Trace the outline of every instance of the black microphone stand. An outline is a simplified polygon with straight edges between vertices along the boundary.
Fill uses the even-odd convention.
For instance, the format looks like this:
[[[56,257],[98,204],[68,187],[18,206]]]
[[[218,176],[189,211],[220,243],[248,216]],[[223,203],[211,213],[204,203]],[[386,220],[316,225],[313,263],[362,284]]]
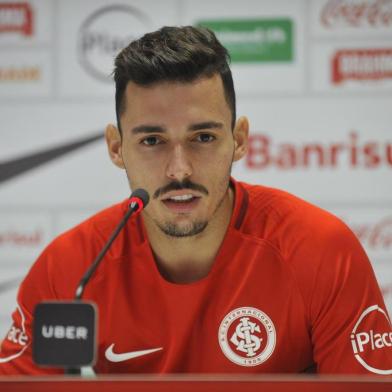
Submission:
[[[118,235],[125,225],[129,218],[133,213],[142,209],[146,206],[149,200],[148,194],[143,190],[138,189],[132,194],[130,198],[130,202],[128,210],[118,225],[101,251],[81,279],[79,284],[75,292],[75,296],[74,298],[75,302],[82,301],[82,296],[84,292],[86,285],[93,274],[96,270],[106,253]],[[81,367],[70,367],[65,369],[64,373],[70,375],[81,375]],[[141,191],[144,193],[140,196],[138,195]],[[139,201],[141,198],[141,202]],[[132,200],[137,199],[139,200]]]

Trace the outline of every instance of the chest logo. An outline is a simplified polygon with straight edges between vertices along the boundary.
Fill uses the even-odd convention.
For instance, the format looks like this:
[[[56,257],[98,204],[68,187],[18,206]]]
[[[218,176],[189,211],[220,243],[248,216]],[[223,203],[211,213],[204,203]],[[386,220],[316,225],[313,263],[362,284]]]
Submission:
[[[218,335],[219,343],[223,353],[228,359],[238,365],[250,367],[259,365],[266,361],[272,354],[274,350],[276,342],[276,331],[272,320],[261,310],[251,307],[241,307],[229,312],[223,319],[220,325]]]

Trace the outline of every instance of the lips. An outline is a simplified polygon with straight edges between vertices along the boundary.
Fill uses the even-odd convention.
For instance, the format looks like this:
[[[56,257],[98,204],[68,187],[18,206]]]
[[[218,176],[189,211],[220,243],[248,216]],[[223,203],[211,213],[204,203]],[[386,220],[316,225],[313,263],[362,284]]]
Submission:
[[[175,192],[171,192],[165,195],[161,200],[164,205],[173,213],[189,213],[199,204],[201,197],[193,192],[185,191],[177,191]]]

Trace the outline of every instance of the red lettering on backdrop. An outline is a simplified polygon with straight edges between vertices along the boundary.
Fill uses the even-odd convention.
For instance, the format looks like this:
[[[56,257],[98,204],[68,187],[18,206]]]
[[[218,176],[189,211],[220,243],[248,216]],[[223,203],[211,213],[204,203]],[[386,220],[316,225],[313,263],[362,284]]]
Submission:
[[[392,144],[388,144],[390,145],[387,145],[386,150],[387,148],[387,160],[388,164],[392,166]]]
[[[250,136],[249,137],[248,152],[246,156],[246,164],[249,168],[256,169],[260,169],[264,168],[268,166],[270,162],[269,151],[269,145],[270,141],[268,137],[264,135],[260,134],[255,134]]]
[[[330,163],[332,167],[336,167],[338,163],[338,156],[343,150],[344,152],[344,145],[339,143],[332,143],[330,149],[331,154],[330,159]]]
[[[382,166],[392,167],[392,143],[376,141],[360,142],[359,134],[353,131],[349,133],[348,138],[345,142],[320,143],[308,143],[298,144],[285,142],[283,143],[274,143],[272,138],[263,134],[255,134],[249,137],[249,149],[245,162],[247,167],[251,169],[265,169],[271,167],[275,167],[279,169],[286,170],[298,168],[309,168],[313,167],[324,168],[338,168],[344,166],[354,168],[376,169]]]
[[[276,158],[274,162],[276,163],[277,167],[284,169],[288,169],[293,168],[297,166],[297,160],[296,151],[293,145],[291,144],[285,144],[287,143],[280,145],[279,148]]]
[[[392,247],[392,217],[383,220],[375,225],[369,236],[369,246],[373,248],[379,248],[388,249]]]
[[[32,20],[33,16],[33,12],[30,4],[26,3],[18,3],[6,3],[0,4],[0,32],[19,32],[27,36],[31,36],[33,31],[33,24]]]
[[[365,145],[363,149],[365,160],[365,167],[370,168],[376,168],[379,166],[381,159],[378,150],[378,143],[374,142],[370,142]]]
[[[349,137],[350,139],[350,157],[351,164],[354,168],[357,164],[357,141],[358,137],[357,133],[353,132],[351,132]]]
[[[387,285],[381,286],[381,291],[384,297],[384,298],[389,295],[392,294],[392,284],[388,284],[390,285],[385,286]]]
[[[373,223],[350,224],[351,228],[361,242],[367,249],[376,250],[388,250],[392,248],[392,217],[391,216],[384,218],[377,222]]]
[[[333,84],[339,84],[347,80],[353,80],[357,81],[366,80],[374,81],[375,80],[388,79],[392,78],[392,49],[388,48],[379,48],[375,49],[346,49],[337,51],[332,58],[331,71],[331,80]]]
[[[370,0],[359,2],[355,2],[348,0],[329,0],[321,11],[320,18],[321,24],[328,28],[332,28],[336,26],[347,26],[357,28],[367,24],[373,27],[381,26],[384,27],[388,27],[392,25],[392,0]]]
[[[42,244],[43,238],[43,233],[41,229],[37,229],[29,233],[25,232],[21,232],[11,231],[0,232],[0,246],[4,245],[25,246],[36,246]]]
[[[323,167],[326,163],[325,154],[323,147],[321,144],[311,144],[304,146],[303,153],[303,162],[304,166],[310,166],[311,162],[311,158],[312,153],[315,153],[319,167]]]
[[[364,246],[366,245],[365,243],[369,234],[369,232],[371,229],[371,225],[367,224],[357,224],[353,225],[350,225],[351,228],[357,237]]]

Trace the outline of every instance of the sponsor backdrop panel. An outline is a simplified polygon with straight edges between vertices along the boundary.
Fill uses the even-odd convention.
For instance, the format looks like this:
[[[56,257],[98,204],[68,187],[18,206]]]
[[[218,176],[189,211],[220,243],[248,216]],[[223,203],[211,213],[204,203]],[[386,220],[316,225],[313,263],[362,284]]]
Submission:
[[[327,203],[321,207],[324,207],[339,217],[351,228],[363,245],[371,261],[378,280],[382,288],[385,300],[389,309],[392,309],[392,276],[391,272],[392,252],[392,204],[374,203],[353,203],[342,205],[337,205]]]
[[[1,279],[0,284],[0,301],[1,305],[0,310],[0,326],[1,338],[2,340],[9,329],[11,325],[11,317],[12,313],[15,309],[16,302],[17,288],[29,269],[28,264],[22,264],[19,259],[9,259],[7,264],[2,262],[0,270],[0,275]]]
[[[103,207],[123,199],[129,192],[124,172],[114,167],[107,156],[102,134],[106,123],[115,121],[113,89],[108,77],[114,53],[130,39],[165,24],[203,24],[213,29],[229,49],[233,58],[233,70],[239,98],[238,113],[250,116],[252,134],[249,157],[234,166],[234,176],[242,180],[283,188],[328,209],[343,219],[355,232],[368,252],[389,308],[392,312],[392,234],[391,223],[392,207],[391,66],[390,55],[392,2],[372,0],[305,0],[185,1],[37,1],[0,2],[0,117],[2,121],[0,155],[0,337],[8,330],[11,310],[15,305],[16,287],[37,255],[52,238]],[[17,10],[11,18],[8,3]]]
[[[4,47],[13,47],[43,45],[47,45],[52,43],[53,31],[53,9],[55,2],[50,0],[40,0],[20,1],[0,0],[0,47],[2,51]]]
[[[323,206],[345,221],[348,226],[352,229],[362,243],[370,258],[377,263],[385,262],[391,258],[392,242],[392,205],[389,206],[381,204],[368,204],[362,203],[354,204],[354,202],[351,206],[338,206],[326,204]]]
[[[107,104],[67,103],[28,105],[9,105],[5,111],[7,120],[13,126],[2,130],[4,143],[0,144],[0,155],[6,162],[14,161],[14,167],[18,166],[18,160],[28,159],[37,154],[41,154],[42,164],[28,166],[29,170],[21,171],[19,175],[1,183],[0,206],[13,205],[27,205],[33,207],[45,206],[50,207],[72,205],[91,205],[104,206],[125,197],[128,191],[124,172],[118,169],[110,162],[104,141],[104,129],[106,124],[114,120],[113,101]],[[28,127],[26,119],[31,120]]]
[[[92,205],[99,207],[123,198],[129,193],[125,177],[122,171],[112,166],[107,157],[106,147],[101,139],[88,146],[84,146],[78,151],[71,152],[49,163],[21,175],[16,179],[5,182],[2,188],[0,205],[8,204],[15,205],[26,205],[32,208],[43,206],[51,207],[56,206],[60,207],[79,205],[87,206]]]
[[[15,306],[15,298],[18,285],[27,272],[33,259],[34,261],[53,236],[52,218],[50,213],[46,211],[40,212],[27,208],[17,208],[13,209],[0,207],[0,281],[0,325],[2,334],[1,339],[6,331],[6,327],[10,322],[10,316]]]
[[[104,0],[74,1],[59,2],[58,18],[59,28],[59,87],[61,96],[107,96],[112,97],[114,92],[111,76],[114,56],[131,40],[140,36],[149,31],[154,30],[164,25],[179,24],[177,2],[168,0],[163,2],[151,0],[120,1],[113,3]]]
[[[2,49],[0,51],[5,54],[0,57],[0,98],[13,98],[36,97],[50,97],[52,86],[52,66],[51,55],[48,51],[40,49],[36,50],[28,49],[18,49],[10,51]]]
[[[261,93],[282,92],[287,93],[302,92],[304,85],[304,28],[305,22],[304,1],[298,0],[279,1],[257,0],[247,0],[239,2],[234,0],[226,0],[223,7],[221,1],[212,1],[203,0],[198,2],[190,1],[185,1],[183,7],[183,23],[188,24],[198,24],[206,26],[215,31],[222,42],[229,50],[232,57],[232,68],[238,93]]]
[[[15,209],[15,211],[5,210],[1,207],[0,234],[0,258],[3,265],[11,265],[16,259],[20,263],[29,265],[39,254],[52,237],[53,231],[51,216],[48,212],[39,213],[31,210]]]
[[[102,103],[93,103],[89,101],[83,101],[39,100],[26,100],[7,102],[4,98],[0,107],[2,124],[8,124],[1,129],[2,143],[0,143],[0,159],[10,159],[35,153],[38,151],[64,144],[101,132],[102,136],[106,124],[115,121],[114,100],[107,99]]]
[[[347,92],[372,92],[379,93],[386,92],[391,93],[392,89],[392,39],[379,39],[375,42],[364,41],[360,42],[343,40],[338,42],[325,42],[317,43],[312,53],[312,68],[313,72],[312,89],[321,92],[334,92],[338,93]]]
[[[389,259],[377,262],[373,266],[375,273],[377,279],[381,288],[383,295],[389,314],[389,316],[392,312],[392,286],[391,267],[392,257],[389,257]],[[391,233],[391,231],[388,232]]]
[[[351,202],[391,202],[392,186],[391,176],[392,170],[392,148],[391,115],[388,109],[392,104],[392,99],[363,98],[339,99],[326,98],[314,99],[283,99],[254,100],[242,99],[239,105],[239,114],[248,114],[251,125],[251,134],[248,155],[234,166],[234,173],[246,181],[265,184],[287,190],[314,202],[338,201]]]
[[[105,206],[127,197],[129,191],[123,172],[112,165],[106,151],[103,134],[105,124],[114,120],[113,101],[102,104],[58,102],[54,104],[44,101],[37,104],[3,104],[0,110],[3,123],[9,126],[2,127],[0,149],[0,281],[0,333],[2,337],[9,327],[9,315],[15,304],[16,289],[21,279],[27,272],[31,264],[53,237]],[[38,159],[41,165],[35,166],[34,157]]]
[[[58,235],[62,233],[67,230],[71,229],[74,225],[84,221],[86,219],[93,215],[97,211],[97,207],[90,206],[86,206],[72,207],[74,208],[67,207],[62,209],[58,211],[54,214],[54,219],[53,234]],[[127,198],[129,196],[129,192],[124,192],[123,199]],[[118,202],[123,200],[119,198],[115,201]]]
[[[326,38],[332,38],[337,40],[343,37],[368,38],[378,38],[388,36],[392,38],[392,2],[388,0],[324,0],[309,0],[311,20],[311,31],[314,36]]]
[[[17,292],[17,288],[29,269],[33,260],[35,260],[54,236],[61,233],[87,218],[100,207],[93,208],[87,205],[76,208],[71,207],[41,208],[33,207],[9,208],[6,212],[0,206],[0,213],[1,217],[0,224],[0,305],[0,331],[2,338],[10,325],[10,316],[16,305],[15,299]]]

